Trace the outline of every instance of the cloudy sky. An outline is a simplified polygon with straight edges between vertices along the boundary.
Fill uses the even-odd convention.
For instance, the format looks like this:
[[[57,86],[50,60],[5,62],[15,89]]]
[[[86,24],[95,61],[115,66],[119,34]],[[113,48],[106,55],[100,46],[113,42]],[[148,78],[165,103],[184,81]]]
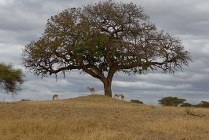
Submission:
[[[188,102],[194,103],[198,103],[203,100],[209,101],[209,7],[209,0],[181,0],[177,1],[171,0],[120,0],[127,3],[132,2],[143,7],[146,13],[150,16],[150,20],[157,26],[159,30],[164,30],[169,33],[180,38],[186,50],[190,52],[193,60],[188,67],[184,67],[183,71],[178,72],[173,75],[159,73],[157,72],[144,75],[138,75],[128,76],[118,72],[114,77],[113,82],[113,92],[118,93],[120,92],[125,94],[126,100],[133,99],[138,99],[143,101],[148,104],[157,104],[157,101],[163,97],[168,96],[175,96],[187,99]],[[26,71],[21,64],[21,55],[23,47],[26,45],[40,37],[44,30],[47,19],[67,8],[84,6],[85,4],[98,2],[98,0],[25,0],[0,0],[0,62],[13,64],[16,68],[20,68],[24,70],[26,75],[23,89],[18,95],[13,98],[10,96],[3,93],[4,91],[0,90],[0,101],[4,100],[9,101],[24,99],[39,100],[49,100],[54,93],[58,93],[61,98],[70,98],[89,94],[86,88],[88,86],[95,87],[98,94],[103,94],[103,86],[101,82],[87,75],[80,74],[75,71],[71,72],[64,80],[62,76],[56,81],[55,77],[50,77],[42,79]]]

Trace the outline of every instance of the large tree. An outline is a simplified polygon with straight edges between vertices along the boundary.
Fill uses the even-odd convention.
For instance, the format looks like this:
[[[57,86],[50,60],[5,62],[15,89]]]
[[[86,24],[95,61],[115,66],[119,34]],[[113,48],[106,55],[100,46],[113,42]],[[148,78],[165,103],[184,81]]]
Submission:
[[[104,85],[104,93],[108,96],[112,96],[112,92],[111,87],[114,74],[121,71],[130,74],[137,73],[141,74],[143,71],[154,70],[161,70],[164,72],[174,72],[182,68],[183,65],[187,65],[190,60],[190,57],[188,52],[184,50],[180,40],[162,31],[158,31],[155,25],[150,22],[148,15],[146,15],[141,7],[131,3],[127,4],[123,3],[117,3],[113,1],[106,1],[88,5],[81,8],[75,8],[67,9],[56,15],[48,19],[44,33],[39,39],[28,44],[23,51],[23,60],[25,67],[31,70],[37,75],[45,76],[61,72],[70,71],[76,69],[88,74],[102,81]]]
[[[8,65],[3,63],[0,63],[0,85],[2,89],[8,93],[12,93],[12,94],[16,93],[21,90],[21,85],[22,85],[24,81],[23,78],[24,76],[22,70],[18,69],[15,69],[12,65]]]

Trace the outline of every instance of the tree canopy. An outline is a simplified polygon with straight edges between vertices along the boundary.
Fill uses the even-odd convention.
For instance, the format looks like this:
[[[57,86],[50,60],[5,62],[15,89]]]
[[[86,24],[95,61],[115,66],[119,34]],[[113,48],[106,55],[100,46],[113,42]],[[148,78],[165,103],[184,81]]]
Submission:
[[[64,10],[60,13],[48,19],[44,33],[39,39],[31,42],[30,44],[26,45],[23,51],[23,60],[25,67],[29,69],[37,75],[45,76],[62,72],[70,71],[76,69],[88,74],[102,81],[104,85],[104,91],[106,96],[112,96],[111,86],[113,77],[116,72],[124,72],[130,74],[139,74],[149,70],[160,70],[173,73],[178,70],[182,69],[182,66],[189,64],[190,59],[189,52],[185,51],[183,46],[180,40],[163,31],[158,31],[155,25],[149,21],[149,16],[145,14],[143,8],[132,3],[118,3],[111,1],[100,2],[79,8],[73,8]]]
[[[160,100],[158,100],[160,105],[167,106],[176,106],[176,107],[183,104],[183,103],[187,100],[176,97],[165,97]]]
[[[12,65],[8,65],[1,63],[0,64],[0,84],[1,88],[7,92],[8,93],[12,93],[12,94],[16,93],[21,90],[21,86],[23,83],[24,82],[23,77],[24,76],[22,70],[13,68],[13,66]]]

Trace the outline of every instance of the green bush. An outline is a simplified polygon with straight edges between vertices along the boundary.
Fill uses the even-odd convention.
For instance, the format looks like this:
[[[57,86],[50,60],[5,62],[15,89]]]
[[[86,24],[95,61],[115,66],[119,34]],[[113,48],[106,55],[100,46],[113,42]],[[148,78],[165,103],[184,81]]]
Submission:
[[[192,104],[188,103],[184,103],[179,106],[181,107],[189,107],[194,106]]]
[[[143,102],[139,100],[131,99],[133,100],[129,100],[133,103],[143,104]]]

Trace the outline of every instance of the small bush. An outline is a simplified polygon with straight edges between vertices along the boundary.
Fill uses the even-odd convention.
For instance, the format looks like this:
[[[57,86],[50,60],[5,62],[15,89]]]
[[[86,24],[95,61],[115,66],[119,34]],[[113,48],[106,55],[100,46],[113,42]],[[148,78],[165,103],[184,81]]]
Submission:
[[[133,103],[143,104],[143,102],[139,100],[131,99],[133,100],[129,100]]]
[[[29,99],[21,99],[21,101],[32,101]]]

